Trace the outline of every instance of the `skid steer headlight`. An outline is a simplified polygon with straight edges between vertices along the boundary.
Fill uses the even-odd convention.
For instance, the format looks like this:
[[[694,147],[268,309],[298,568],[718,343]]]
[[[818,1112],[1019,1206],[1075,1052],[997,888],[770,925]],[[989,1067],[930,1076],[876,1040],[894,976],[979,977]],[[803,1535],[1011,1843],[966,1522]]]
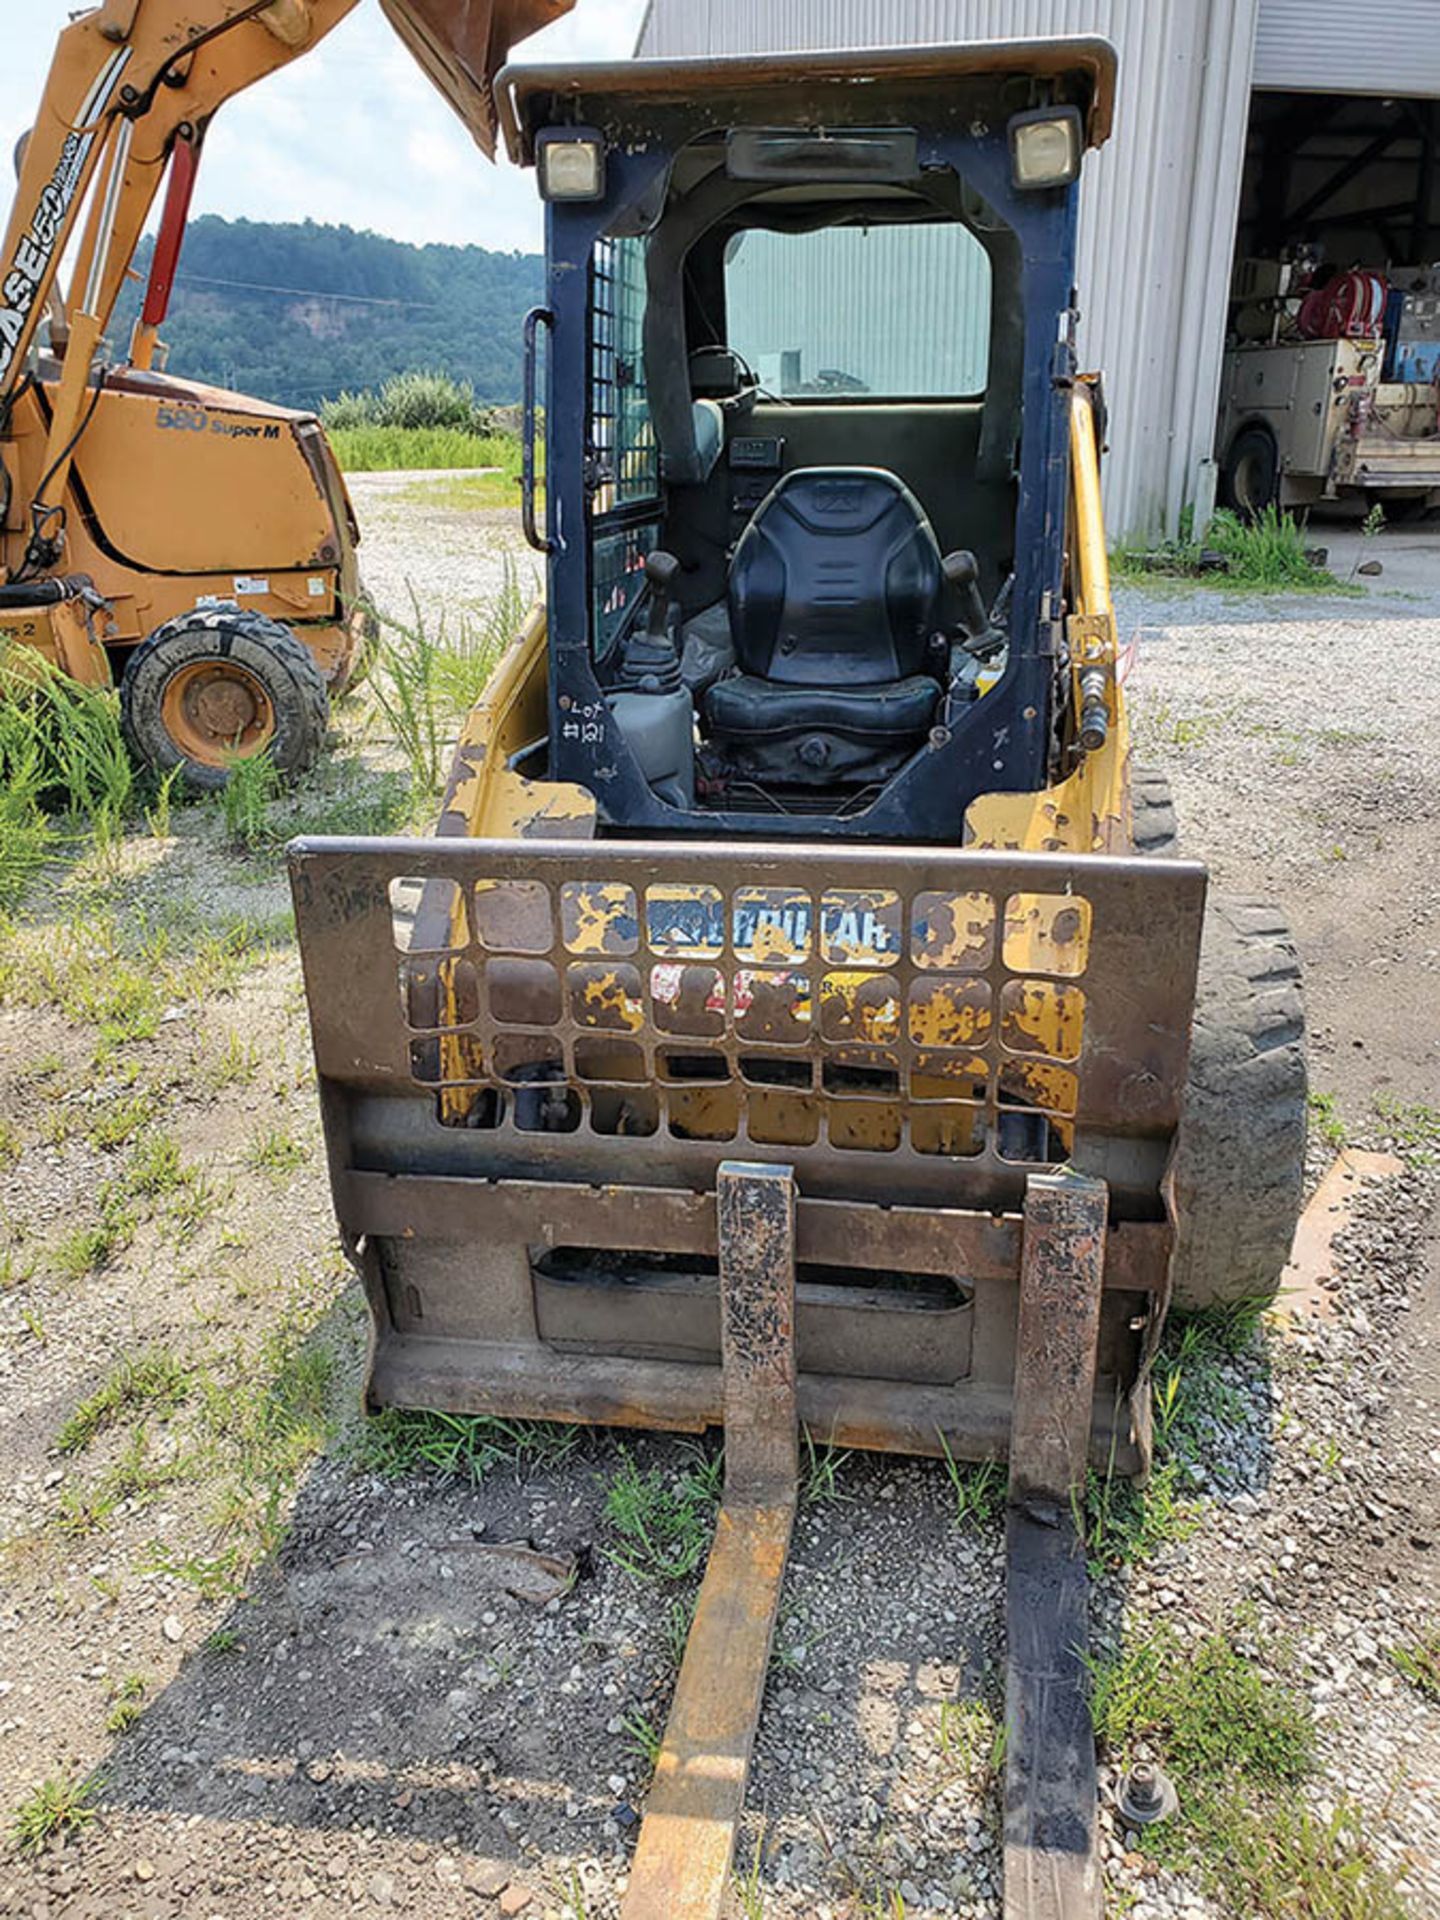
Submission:
[[[597,201],[605,196],[605,151],[602,135],[591,129],[554,129],[541,132],[537,138],[536,155],[541,197],[546,201]]]
[[[1008,125],[1013,185],[1019,190],[1034,190],[1067,186],[1078,177],[1083,147],[1081,115],[1074,106],[1061,108],[1044,107],[1020,112],[1011,118]]]

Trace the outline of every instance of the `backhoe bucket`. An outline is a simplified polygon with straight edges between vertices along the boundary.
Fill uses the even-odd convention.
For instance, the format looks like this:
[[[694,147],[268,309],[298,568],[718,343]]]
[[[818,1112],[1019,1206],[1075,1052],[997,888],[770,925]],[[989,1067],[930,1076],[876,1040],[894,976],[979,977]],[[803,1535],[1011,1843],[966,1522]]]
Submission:
[[[495,155],[497,130],[494,103],[494,83],[513,46],[570,11],[576,0],[380,0],[389,22],[489,158]]]
[[[972,850],[458,839],[295,842],[290,861],[336,1208],[372,1309],[370,1404],[726,1433],[727,1492],[625,1905],[627,1920],[718,1914],[739,1814],[793,1512],[797,1423],[837,1444],[1010,1464],[1005,1911],[1011,1920],[1098,1916],[1093,1749],[1084,1692],[1085,1572],[1073,1517],[1088,1463],[1130,1475],[1148,1464],[1147,1362],[1164,1312],[1172,1237],[1164,1183],[1184,1086],[1205,886],[1204,868],[1186,862]]]

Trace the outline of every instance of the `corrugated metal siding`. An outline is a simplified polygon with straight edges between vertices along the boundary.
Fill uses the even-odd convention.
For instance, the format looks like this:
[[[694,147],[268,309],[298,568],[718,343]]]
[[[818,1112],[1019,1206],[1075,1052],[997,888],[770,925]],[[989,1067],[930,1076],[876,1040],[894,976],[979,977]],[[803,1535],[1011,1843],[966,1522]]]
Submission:
[[[1175,529],[1182,506],[1195,497],[1201,464],[1212,453],[1228,279],[1248,107],[1257,0],[653,0],[638,51],[657,56],[951,41],[1099,32],[1120,50],[1120,86],[1114,137],[1086,162],[1078,261],[1082,358],[1106,372],[1112,411],[1111,450],[1106,472],[1107,514],[1115,533]]]
[[[781,385],[780,360],[788,349],[795,352],[799,380],[810,383],[827,368],[858,378],[877,397],[917,397],[983,392],[987,375],[992,286],[991,269],[982,245],[964,229],[948,225],[926,228],[838,229],[800,237],[757,232],[748,236],[725,269],[729,340],[772,390],[790,393],[798,389]]]
[[[1440,9],[1435,0],[1386,0],[1382,7],[1363,7],[1350,0],[1260,0],[1255,56],[1254,86],[1290,90],[1420,96],[1440,96]]]

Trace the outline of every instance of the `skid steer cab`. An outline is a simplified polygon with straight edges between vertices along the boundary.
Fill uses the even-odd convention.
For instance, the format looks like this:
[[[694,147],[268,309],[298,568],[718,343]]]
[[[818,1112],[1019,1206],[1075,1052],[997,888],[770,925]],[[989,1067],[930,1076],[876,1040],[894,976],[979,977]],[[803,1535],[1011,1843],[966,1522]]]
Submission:
[[[513,157],[535,168],[548,213],[548,303],[530,319],[526,513],[549,586],[464,729],[434,838],[299,841],[291,865],[337,1211],[374,1315],[370,1404],[691,1430],[724,1424],[727,1493],[624,1906],[628,1920],[715,1915],[723,1898],[795,1502],[797,1425],[845,1446],[1009,1462],[1007,1914],[1099,1915],[1094,1752],[1084,1692],[1085,1568],[1073,1517],[1088,1467],[1138,1475],[1149,1458],[1147,1363],[1181,1257],[1254,1280],[1219,1238],[1199,1242],[1169,1198],[1195,1003],[1205,871],[1164,854],[1153,791],[1132,781],[1099,504],[1099,389],[1076,373],[1072,287],[1081,160],[1108,135],[1115,66],[1108,44],[1089,39],[503,73],[498,103]],[[533,479],[541,397],[547,469],[543,525]]]

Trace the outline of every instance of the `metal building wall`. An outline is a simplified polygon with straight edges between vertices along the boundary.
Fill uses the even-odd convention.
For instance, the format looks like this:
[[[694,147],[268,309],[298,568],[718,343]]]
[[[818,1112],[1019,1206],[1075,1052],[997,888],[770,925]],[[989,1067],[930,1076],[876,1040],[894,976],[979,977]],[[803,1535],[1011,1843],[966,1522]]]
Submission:
[[[918,230],[836,229],[808,236],[806,271],[794,272],[793,236],[751,234],[725,272],[729,339],[768,386],[779,379],[779,371],[764,364],[786,348],[798,349],[801,378],[810,380],[827,367],[859,376],[876,395],[914,397],[982,392],[986,385],[992,288],[990,264],[981,244],[962,228],[940,226]],[[906,327],[895,326],[897,309],[907,314]]]
[[[1248,110],[1256,15],[1261,0],[652,0],[637,51],[656,57],[1102,32],[1120,51],[1120,87],[1114,136],[1086,165],[1079,249],[1082,359],[1105,371],[1112,412],[1105,504],[1112,533],[1174,532],[1184,506],[1206,497],[1218,399],[1225,310]]]
[[[1384,7],[1358,7],[1353,0],[1260,0],[1253,85],[1288,90],[1419,96],[1440,96],[1440,8],[1435,0],[1386,0]]]

